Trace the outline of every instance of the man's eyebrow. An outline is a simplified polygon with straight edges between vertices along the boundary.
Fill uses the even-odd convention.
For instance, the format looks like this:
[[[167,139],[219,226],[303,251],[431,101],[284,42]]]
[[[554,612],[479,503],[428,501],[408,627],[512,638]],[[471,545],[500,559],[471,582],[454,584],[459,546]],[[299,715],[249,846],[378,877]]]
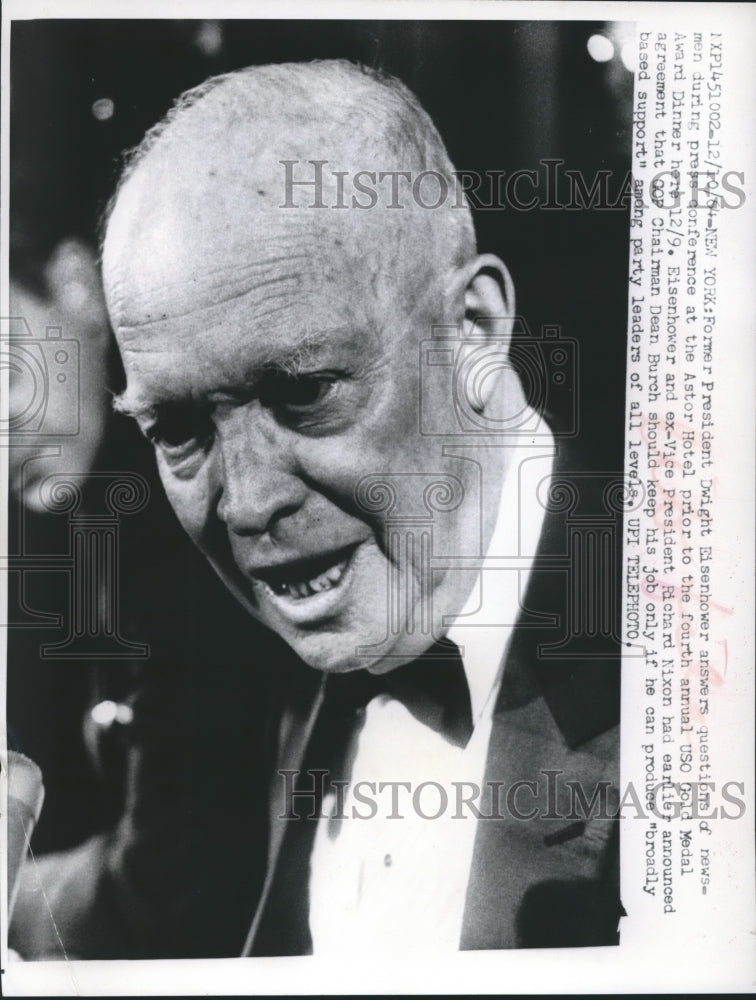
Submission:
[[[340,327],[331,329],[314,331],[306,333],[297,344],[287,346],[272,350],[263,358],[258,361],[256,367],[258,372],[263,375],[272,371],[285,373],[294,376],[302,374],[317,360],[319,354],[333,346],[335,335],[354,335],[354,327]]]
[[[159,412],[159,408],[153,404],[146,403],[138,399],[131,396],[128,389],[123,392],[113,396],[112,403],[112,407],[115,412],[130,417],[143,419],[156,416]]]

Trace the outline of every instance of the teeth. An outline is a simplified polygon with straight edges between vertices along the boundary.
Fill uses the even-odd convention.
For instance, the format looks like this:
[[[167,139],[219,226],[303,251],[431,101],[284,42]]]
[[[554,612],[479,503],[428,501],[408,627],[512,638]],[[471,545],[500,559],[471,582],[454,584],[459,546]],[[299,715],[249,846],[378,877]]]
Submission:
[[[345,560],[331,567],[316,577],[310,580],[284,583],[275,588],[276,592],[297,599],[305,598],[317,593],[331,589],[340,581],[349,560]]]

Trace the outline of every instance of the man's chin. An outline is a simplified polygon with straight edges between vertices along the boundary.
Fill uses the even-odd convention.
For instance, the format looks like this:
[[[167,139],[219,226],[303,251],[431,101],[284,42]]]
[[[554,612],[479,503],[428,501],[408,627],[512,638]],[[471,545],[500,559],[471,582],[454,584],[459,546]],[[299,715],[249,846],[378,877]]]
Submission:
[[[347,673],[359,670],[367,670],[377,675],[383,674],[411,661],[422,654],[434,641],[432,636],[418,635],[404,635],[401,641],[393,643],[387,642],[385,631],[378,635],[376,630],[375,636],[365,633],[358,636],[346,634],[315,634],[294,636],[278,633],[306,665],[323,673],[334,674]]]
[[[289,635],[278,633],[306,665],[320,672],[337,674],[370,668],[381,658],[360,651],[366,644],[364,638],[357,640],[353,637],[331,634]]]

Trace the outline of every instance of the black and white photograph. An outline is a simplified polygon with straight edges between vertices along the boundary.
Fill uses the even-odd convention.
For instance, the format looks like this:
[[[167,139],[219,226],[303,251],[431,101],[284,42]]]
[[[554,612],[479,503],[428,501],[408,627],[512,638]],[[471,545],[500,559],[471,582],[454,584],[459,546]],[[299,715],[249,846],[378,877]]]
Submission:
[[[653,32],[626,5],[564,7],[553,19],[391,15],[401,4],[286,15],[218,4],[215,17],[134,15],[116,4],[28,16],[16,5],[4,24],[3,257],[4,990],[119,993],[116,969],[140,970],[155,992],[281,992],[310,963],[362,970],[353,992],[374,992],[369,969],[442,968],[460,952],[510,964],[519,988],[542,962],[557,974],[590,962],[607,980],[640,939],[646,911],[672,927],[688,893],[700,900],[728,886],[712,859],[721,827],[747,852],[752,769],[727,742],[717,704],[740,705],[750,681],[731,632],[743,611],[716,587],[724,556],[711,537],[732,480],[717,477],[725,413],[715,415],[725,243],[720,215],[741,223],[752,176],[713,139],[723,99],[717,34]],[[480,992],[500,992],[507,965],[490,965]],[[748,539],[740,506],[718,537]],[[430,983],[396,975],[391,992],[422,992]]]

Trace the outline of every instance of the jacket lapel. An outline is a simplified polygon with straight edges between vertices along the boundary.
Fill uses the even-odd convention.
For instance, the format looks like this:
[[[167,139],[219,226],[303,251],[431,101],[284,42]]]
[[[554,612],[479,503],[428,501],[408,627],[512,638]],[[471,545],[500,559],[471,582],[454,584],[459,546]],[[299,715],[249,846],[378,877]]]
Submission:
[[[547,659],[542,651],[560,638],[554,628],[519,627],[514,631],[497,703],[487,758],[481,811],[492,818],[478,820],[460,947],[466,949],[591,945],[616,943],[619,914],[617,822],[609,818],[618,800],[619,647],[615,656],[602,659]],[[555,572],[553,556],[568,551],[565,514],[551,512],[546,519],[523,608],[564,624],[568,621],[568,587],[576,584],[562,572]],[[603,817],[579,806],[578,787],[589,803],[593,794],[603,787],[606,798]],[[605,488],[598,499],[587,499],[601,515]],[[595,586],[597,581],[585,580],[584,586]]]

